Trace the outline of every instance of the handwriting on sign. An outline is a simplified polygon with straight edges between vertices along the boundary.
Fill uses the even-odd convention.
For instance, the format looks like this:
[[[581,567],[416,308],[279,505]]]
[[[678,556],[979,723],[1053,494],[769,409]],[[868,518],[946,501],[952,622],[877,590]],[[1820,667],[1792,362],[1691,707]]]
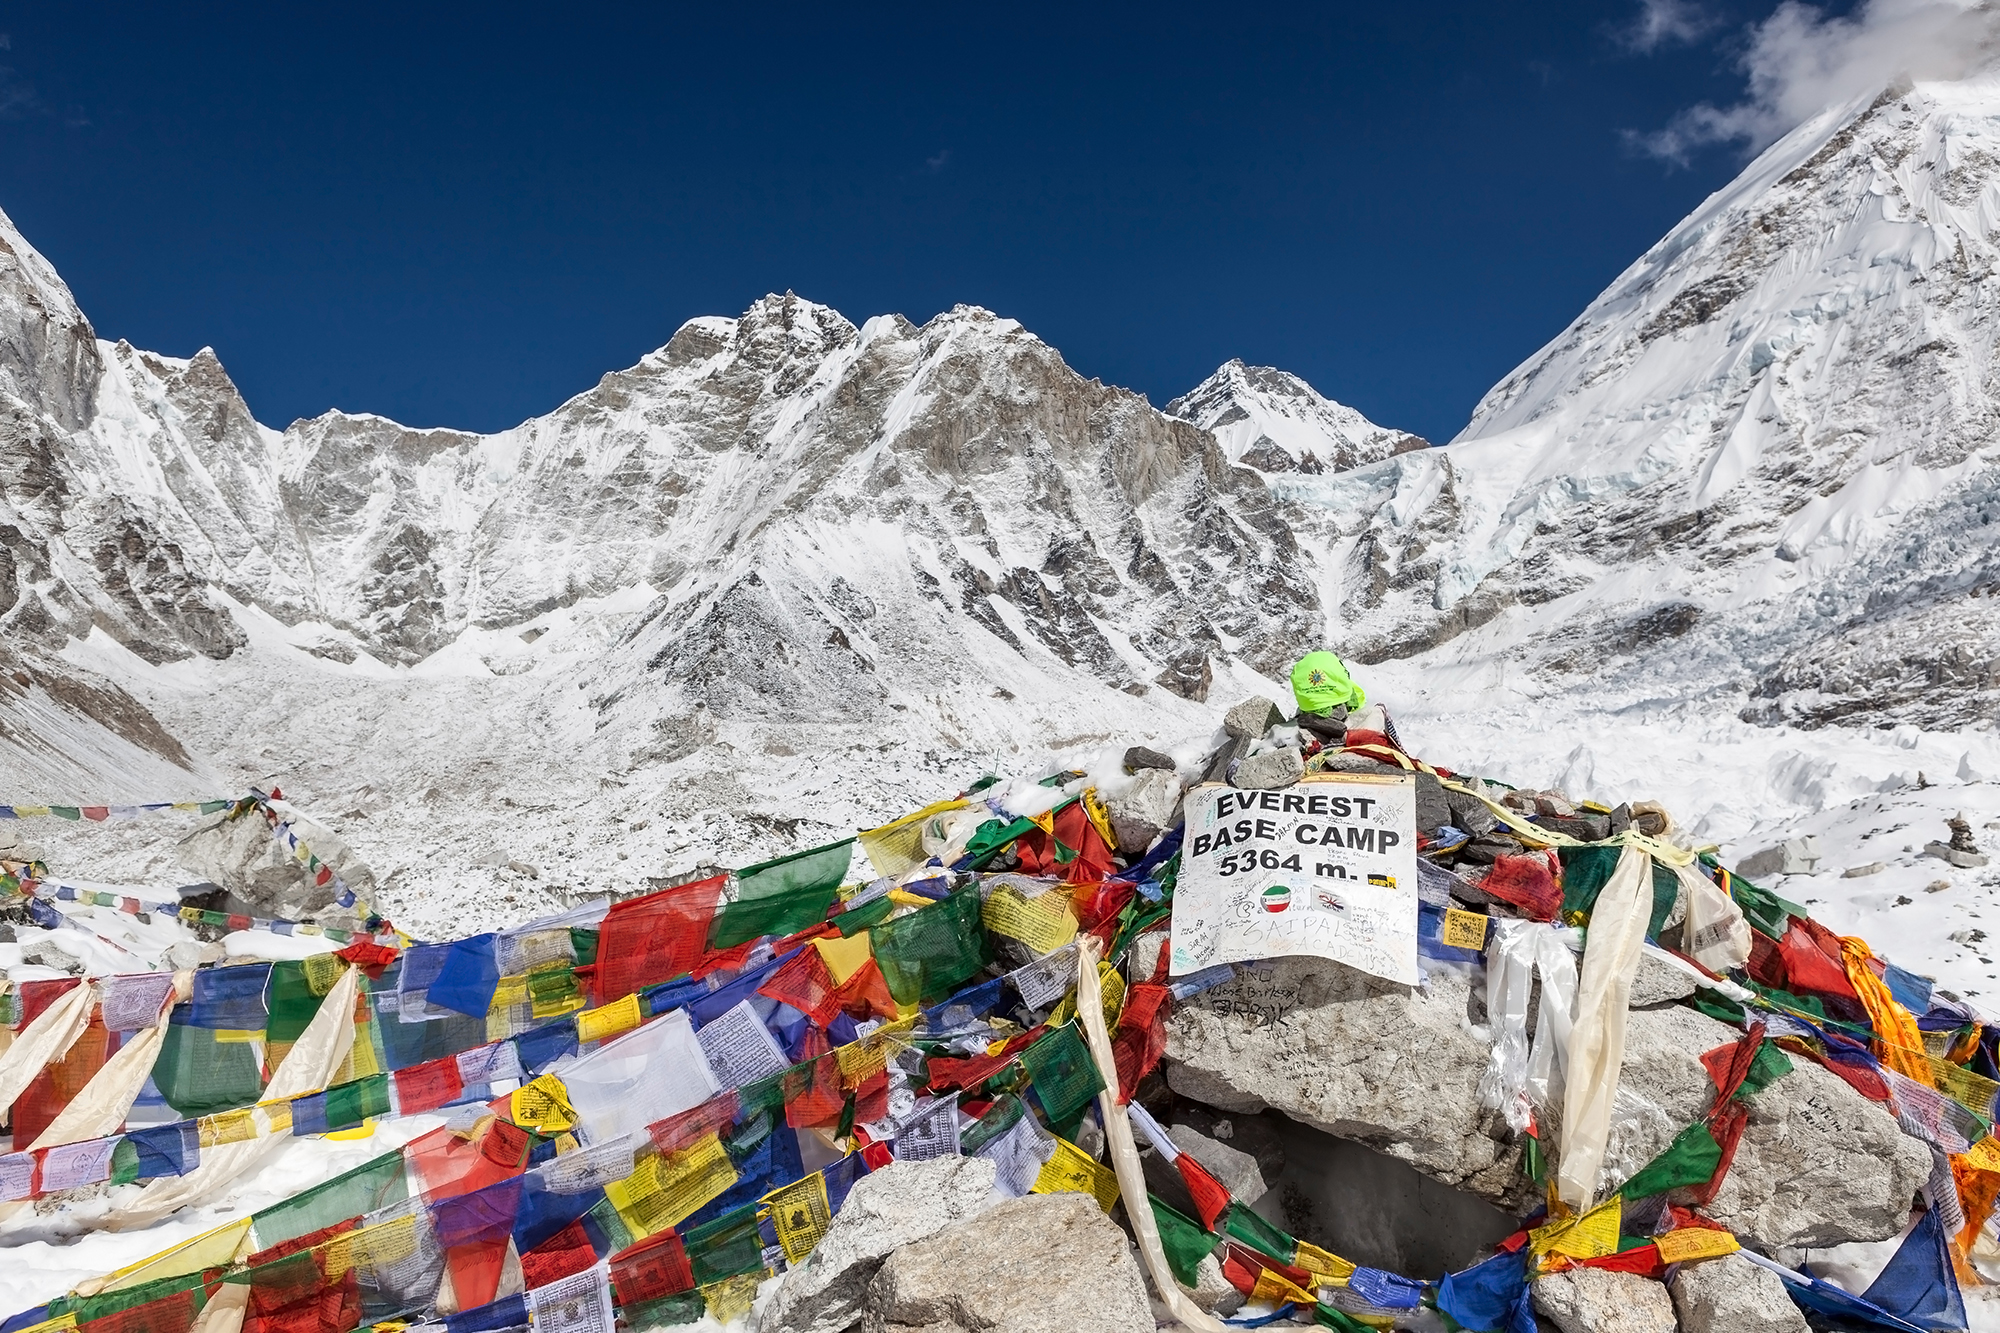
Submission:
[[[1300,999],[1300,987],[1296,981],[1280,980],[1274,974],[1249,972],[1238,977],[1235,981],[1208,992],[1201,997],[1211,1011],[1221,1016],[1247,1018],[1260,1025],[1274,1023],[1296,1010]]]

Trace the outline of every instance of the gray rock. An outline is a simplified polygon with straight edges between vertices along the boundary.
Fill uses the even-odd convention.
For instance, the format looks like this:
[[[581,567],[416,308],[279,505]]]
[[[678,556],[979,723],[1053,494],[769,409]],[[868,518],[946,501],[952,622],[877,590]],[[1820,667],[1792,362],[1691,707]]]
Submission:
[[[1295,747],[1284,746],[1245,758],[1237,766],[1231,784],[1242,789],[1270,789],[1286,787],[1294,784],[1305,774],[1304,761],[1300,750]]]
[[[1178,767],[1171,757],[1143,746],[1135,746],[1127,749],[1123,757],[1123,766],[1129,772],[1136,772],[1143,769],[1160,769],[1174,772]]]
[[[805,1263],[789,1271],[765,1308],[758,1325],[762,1333],[840,1333],[859,1324],[867,1310],[870,1284],[890,1254],[984,1213],[994,1201],[994,1163],[980,1158],[951,1157],[926,1161],[893,1163],[856,1183],[828,1231]]]
[[[1196,1286],[1187,1293],[1197,1306],[1205,1311],[1226,1318],[1234,1315],[1244,1305],[1245,1297],[1223,1274],[1220,1260],[1212,1253],[1202,1258],[1196,1273]]]
[[[1449,822],[1454,826],[1476,837],[1489,832],[1499,826],[1499,819],[1485,803],[1472,795],[1446,789],[1443,794],[1451,815]]]
[[[1284,715],[1276,703],[1260,696],[1252,696],[1230,709],[1224,718],[1223,727],[1232,736],[1254,739],[1261,737],[1273,726],[1284,720]]]
[[[1809,1324],[1790,1297],[1778,1276],[1735,1253],[1723,1257],[1680,1265],[1668,1284],[1680,1321],[1681,1333],[1811,1333]]]
[[[1737,860],[1734,873],[1748,879],[1762,879],[1781,873],[1785,860],[1784,849],[1780,846],[1771,846]]]
[[[1416,827],[1420,832],[1431,833],[1452,822],[1452,812],[1441,783],[1434,774],[1418,772],[1416,776]]]
[[[1633,982],[1628,1003],[1630,1008],[1636,1009],[1665,1004],[1690,997],[1694,994],[1697,983],[1691,974],[1675,966],[1653,950],[1647,949],[1642,954],[1641,961]]]
[[[1974,868],[1984,866],[1990,861],[1985,854],[1974,851],[1966,851],[1952,847],[1947,844],[1933,841],[1924,845],[1924,854],[1945,860],[1958,868]]]
[[[1176,1147],[1195,1160],[1227,1188],[1232,1197],[1247,1205],[1262,1197],[1268,1187],[1254,1156],[1213,1138],[1186,1124],[1176,1123],[1168,1127],[1168,1134]]]
[[[1580,812],[1571,816],[1544,816],[1538,822],[1548,829],[1582,841],[1601,841],[1611,836],[1611,821],[1609,816]]]
[[[1228,736],[1206,761],[1201,779],[1201,783],[1226,783],[1230,767],[1248,753],[1251,742],[1249,738]]]
[[[23,962],[77,975],[84,971],[82,960],[45,938],[23,947],[22,956]]]
[[[1178,776],[1172,769],[1142,768],[1130,790],[1106,800],[1106,807],[1119,850],[1131,855],[1141,853],[1164,831],[1172,826],[1178,817],[1183,790]]]
[[[1087,1195],[1030,1195],[1006,1203],[980,1216],[976,1223],[955,1227],[891,1254],[869,1287],[863,1329],[870,1333],[1152,1333],[1155,1324],[1141,1271],[1124,1233]]]
[[[1635,1274],[1581,1267],[1539,1278],[1532,1284],[1532,1300],[1535,1311],[1550,1321],[1560,1333],[1675,1333],[1677,1325],[1673,1302],[1663,1285]]]
[[[1324,960],[1285,957],[1177,1006],[1168,1024],[1167,1077],[1176,1093],[1228,1111],[1253,1112],[1267,1108],[1395,1157],[1435,1180],[1469,1190],[1504,1209],[1522,1211],[1532,1200],[1518,1165],[1520,1145],[1494,1114],[1479,1109],[1476,1088],[1489,1056],[1483,1032],[1472,1027],[1472,984],[1450,973],[1435,973],[1421,990],[1389,983]],[[1798,1058],[1792,1072],[1752,1099],[1749,1124],[1709,1215],[1758,1248],[1881,1239],[1900,1233],[1914,1192],[1928,1176],[1928,1152],[1899,1131],[1893,1119],[1825,1070]],[[1630,1012],[1621,1086],[1633,1105],[1651,1110],[1619,1120],[1607,1159],[1637,1170],[1706,1109],[1712,1090],[1698,1057],[1742,1034],[1690,1008],[1674,1006]]]
[[[1336,753],[1324,757],[1320,765],[1325,771],[1371,773],[1399,773],[1404,771],[1397,765],[1358,754]]]
[[[333,885],[315,886],[304,866],[283,849],[262,817],[254,811],[235,819],[216,814],[182,839],[176,853],[181,865],[233,894],[254,914],[302,921],[334,907],[336,891]],[[338,833],[302,816],[293,815],[295,834],[363,900],[372,898],[374,873]]]
[[[1887,863],[1877,861],[1848,868],[1841,873],[1843,878],[1858,878],[1871,876],[1887,870]]]

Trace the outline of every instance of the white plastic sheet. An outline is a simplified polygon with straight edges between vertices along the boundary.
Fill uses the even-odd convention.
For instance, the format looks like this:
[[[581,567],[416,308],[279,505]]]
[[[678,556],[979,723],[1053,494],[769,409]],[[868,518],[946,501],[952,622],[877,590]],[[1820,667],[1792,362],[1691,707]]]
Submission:
[[[1652,906],[1651,863],[1647,854],[1628,842],[1592,910],[1569,1049],[1557,1181],[1557,1197],[1579,1213],[1593,1205],[1606,1146],[1622,1062],[1630,988],[1639,963]]]
[[[1571,942],[1576,932],[1553,924],[1495,918],[1486,959],[1488,1019],[1493,1042],[1489,1064],[1478,1085],[1481,1105],[1501,1110],[1516,1133],[1525,1131],[1532,1110],[1549,1106],[1562,1089],[1578,977]],[[1535,974],[1540,974],[1542,985],[1532,1048],[1527,1035],[1527,1013]]]
[[[1676,867],[1674,872],[1680,881],[1687,910],[1682,929],[1683,952],[1712,973],[1725,974],[1749,961],[1753,934],[1740,906],[1705,876],[1695,864]]]

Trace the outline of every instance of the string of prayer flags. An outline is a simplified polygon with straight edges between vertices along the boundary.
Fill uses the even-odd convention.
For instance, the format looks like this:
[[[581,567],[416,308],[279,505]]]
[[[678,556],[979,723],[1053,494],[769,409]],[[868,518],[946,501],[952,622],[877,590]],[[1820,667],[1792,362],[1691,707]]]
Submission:
[[[824,1236],[831,1224],[832,1212],[825,1174],[817,1171],[801,1180],[763,1196],[779,1242],[789,1263],[796,1265],[802,1263]]]

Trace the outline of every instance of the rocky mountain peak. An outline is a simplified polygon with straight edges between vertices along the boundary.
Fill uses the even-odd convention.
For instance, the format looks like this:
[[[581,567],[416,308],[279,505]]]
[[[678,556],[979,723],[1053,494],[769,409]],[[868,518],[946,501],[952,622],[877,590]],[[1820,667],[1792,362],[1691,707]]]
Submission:
[[[24,238],[5,214],[0,212],[0,388],[65,429],[77,429],[91,418],[100,366],[94,331],[53,266]]]
[[[1167,404],[1166,412],[1213,432],[1231,461],[1267,473],[1300,473],[1311,475],[1345,471],[1400,453],[1428,447],[1428,442],[1413,434],[1377,426],[1356,410],[1321,395],[1300,377],[1269,367],[1247,365],[1239,359],[1229,361],[1195,389]]]

